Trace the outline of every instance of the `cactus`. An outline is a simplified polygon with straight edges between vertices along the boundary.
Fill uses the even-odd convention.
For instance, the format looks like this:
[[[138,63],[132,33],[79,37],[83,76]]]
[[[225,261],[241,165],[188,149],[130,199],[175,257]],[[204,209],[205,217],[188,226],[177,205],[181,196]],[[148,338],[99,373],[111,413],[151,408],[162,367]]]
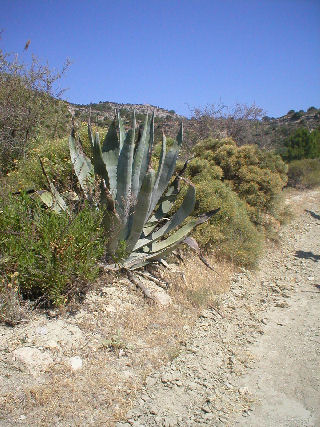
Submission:
[[[168,219],[168,214],[174,203],[180,190],[180,176],[176,176],[171,184],[170,183],[175,170],[176,162],[183,139],[183,130],[182,123],[174,145],[167,152],[166,139],[163,134],[161,154],[156,173],[151,166],[151,159],[154,140],[154,116],[147,116],[136,142],[136,126],[135,113],[133,113],[131,129],[126,132],[120,115],[118,112],[101,145],[98,132],[93,135],[90,123],[88,125],[88,133],[92,151],[92,162],[83,151],[80,141],[76,140],[73,129],[69,139],[70,154],[75,173],[85,197],[89,202],[94,203],[95,182],[99,182],[100,190],[99,207],[104,210],[103,224],[109,236],[107,255],[115,261],[120,249],[127,254],[121,263],[125,268],[135,269],[161,257],[184,240],[194,227],[208,220],[217,210],[209,212],[198,219],[192,219],[179,228],[193,211],[195,204],[195,187],[188,181],[188,189],[179,209]],[[50,199],[50,205],[56,207],[57,211],[64,208],[63,199],[50,181],[51,199],[47,194],[41,196],[43,201]]]

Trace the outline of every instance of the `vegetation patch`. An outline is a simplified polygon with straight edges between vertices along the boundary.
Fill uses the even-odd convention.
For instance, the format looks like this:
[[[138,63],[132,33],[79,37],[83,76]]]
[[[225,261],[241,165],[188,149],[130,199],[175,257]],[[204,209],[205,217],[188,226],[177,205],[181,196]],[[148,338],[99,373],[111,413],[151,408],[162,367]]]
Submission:
[[[10,287],[18,288],[21,296],[37,301],[43,305],[53,304],[58,305],[66,302],[75,296],[80,297],[89,283],[96,279],[98,274],[97,260],[102,256],[104,249],[102,235],[100,228],[101,217],[98,211],[95,211],[87,206],[77,213],[70,215],[63,213],[59,215],[49,209],[44,209],[40,201],[34,200],[25,194],[9,195],[0,198],[0,259],[2,275],[1,290]]]
[[[293,187],[300,188],[313,188],[320,185],[320,159],[303,159],[299,160],[295,160],[289,163],[288,178],[288,185]]]

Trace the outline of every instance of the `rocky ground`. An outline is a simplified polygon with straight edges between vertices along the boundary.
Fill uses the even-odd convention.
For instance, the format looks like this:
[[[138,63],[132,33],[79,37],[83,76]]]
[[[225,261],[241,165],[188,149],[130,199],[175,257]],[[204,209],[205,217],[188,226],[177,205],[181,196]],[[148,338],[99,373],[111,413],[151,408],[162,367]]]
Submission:
[[[106,278],[97,289],[89,294],[83,304],[73,313],[62,315],[58,313],[34,313],[28,321],[13,328],[0,326],[0,426],[115,426],[119,427],[140,426],[297,426],[320,426],[320,376],[319,372],[320,352],[319,322],[320,274],[320,190],[288,194],[288,200],[295,214],[295,219],[282,229],[279,241],[270,244],[257,272],[242,270],[233,275],[230,291],[223,293],[223,284],[231,273],[226,265],[220,265],[216,275],[197,264],[185,265],[182,284],[172,287],[170,293],[176,303],[164,308],[150,304],[127,282],[118,278],[115,282]],[[216,289],[216,295],[207,309],[202,311],[195,325],[191,328],[193,319],[199,312],[190,308],[205,297],[208,289]],[[189,307],[181,305],[181,301],[191,298]],[[173,271],[172,279],[181,275]],[[194,289],[194,283],[199,283],[200,288]],[[200,284],[200,277],[207,288]]]
[[[180,355],[171,363],[148,377],[144,389],[128,414],[126,421],[118,423],[116,427],[143,426],[257,426],[261,427],[282,426],[320,426],[320,420],[320,261],[320,218],[319,214],[320,198],[318,190],[290,196],[289,200],[297,218],[282,230],[280,243],[271,245],[257,273],[242,271],[234,277],[230,292],[221,297],[219,309],[205,310]]]

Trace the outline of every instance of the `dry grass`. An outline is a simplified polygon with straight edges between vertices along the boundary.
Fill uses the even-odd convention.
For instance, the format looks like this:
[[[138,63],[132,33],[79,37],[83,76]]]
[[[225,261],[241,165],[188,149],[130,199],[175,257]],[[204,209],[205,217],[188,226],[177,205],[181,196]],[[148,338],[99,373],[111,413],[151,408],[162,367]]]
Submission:
[[[183,344],[187,340],[188,332],[201,311],[207,306],[216,306],[218,295],[227,290],[232,268],[226,263],[215,264],[213,257],[208,261],[215,265],[216,272],[211,271],[195,256],[189,256],[173,271],[165,269],[157,273],[171,285],[169,291],[174,303],[166,308],[160,307],[143,298],[141,293],[121,277],[102,280],[97,289],[89,294],[78,312],[72,317],[65,316],[65,321],[80,328],[85,338],[85,344],[80,344],[75,348],[62,348],[62,353],[56,354],[55,362],[42,376],[41,380],[34,381],[33,373],[8,371],[8,375],[16,375],[16,381],[23,385],[18,392],[7,388],[2,397],[2,419],[8,425],[61,426],[81,426],[85,425],[104,426],[112,426],[118,420],[123,418],[132,405],[137,392],[142,388],[145,378],[149,373],[178,356]],[[63,361],[67,358],[76,355],[80,356],[84,364],[80,371],[72,372]],[[21,415],[26,417],[21,421]]]

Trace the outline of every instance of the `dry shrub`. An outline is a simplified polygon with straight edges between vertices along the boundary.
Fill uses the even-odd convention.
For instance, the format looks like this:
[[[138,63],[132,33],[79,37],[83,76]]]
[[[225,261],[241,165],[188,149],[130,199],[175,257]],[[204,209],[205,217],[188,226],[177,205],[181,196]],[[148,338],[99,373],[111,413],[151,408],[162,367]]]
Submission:
[[[17,274],[14,273],[8,276],[5,273],[0,280],[0,322],[10,326],[14,326],[18,324],[22,320],[28,317],[29,313],[29,304],[23,301],[19,292],[17,277]]]
[[[292,187],[301,188],[312,188],[316,187],[320,185],[320,159],[303,159],[301,160],[296,160],[289,163],[288,178],[288,185]]]
[[[205,308],[209,306],[215,305],[218,295],[223,293],[228,290],[230,278],[233,272],[233,268],[231,264],[224,261],[218,262],[214,254],[209,255],[206,260],[213,266],[214,271],[205,266],[198,256],[189,254],[183,258],[183,262],[180,266],[180,274],[175,271],[167,273],[172,285],[172,293],[175,299],[179,304],[195,308],[196,310]]]

